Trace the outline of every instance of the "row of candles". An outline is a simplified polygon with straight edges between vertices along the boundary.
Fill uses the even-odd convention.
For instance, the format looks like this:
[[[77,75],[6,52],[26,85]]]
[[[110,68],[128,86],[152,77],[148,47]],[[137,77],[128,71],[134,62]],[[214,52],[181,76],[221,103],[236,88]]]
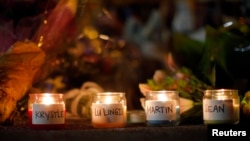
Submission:
[[[30,94],[28,113],[28,122],[30,127],[34,129],[59,129],[64,128],[65,124],[66,114],[65,105],[63,97],[63,94],[43,93],[38,94]],[[126,126],[127,122],[127,114],[130,112],[127,112],[126,99],[125,93],[121,92],[104,92],[100,93],[93,94],[92,99],[91,112],[92,116],[91,118],[93,127],[98,128],[115,128],[122,127]],[[216,90],[208,90],[204,91],[203,102],[203,114],[204,124],[237,124],[239,121],[239,98],[237,90],[229,89],[218,89]],[[181,120],[180,111],[180,99],[178,91],[150,91],[146,94],[145,107],[144,106],[145,121],[148,126],[158,126],[179,125]],[[142,119],[138,119],[143,121],[143,114],[142,113]]]

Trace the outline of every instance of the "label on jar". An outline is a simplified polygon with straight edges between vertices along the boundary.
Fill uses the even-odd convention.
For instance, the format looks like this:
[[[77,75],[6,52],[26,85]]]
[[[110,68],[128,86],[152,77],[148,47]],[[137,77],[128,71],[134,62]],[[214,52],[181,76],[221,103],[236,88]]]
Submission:
[[[32,124],[64,124],[65,122],[65,105],[63,104],[48,104],[50,105],[42,104],[33,104],[32,111]]]
[[[92,122],[97,123],[121,123],[125,122],[125,112],[124,114],[125,106],[124,108],[123,104],[99,104],[93,103],[92,106]]]
[[[176,106],[177,106],[175,101],[163,101],[151,100],[147,100],[145,103],[145,109],[147,120],[176,120],[177,118]]]
[[[203,102],[203,119],[206,120],[230,120],[234,117],[236,117],[232,114],[234,114],[234,108],[237,108],[233,106],[233,100],[216,100],[204,99]]]

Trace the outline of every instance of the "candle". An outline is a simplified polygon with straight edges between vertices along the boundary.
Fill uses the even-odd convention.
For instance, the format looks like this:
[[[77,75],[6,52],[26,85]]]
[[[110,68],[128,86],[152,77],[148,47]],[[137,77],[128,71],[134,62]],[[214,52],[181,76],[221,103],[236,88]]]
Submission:
[[[30,128],[35,129],[59,129],[64,128],[65,124],[65,106],[63,98],[63,94],[59,94],[53,93],[54,94],[44,93],[38,93],[36,94],[31,94],[29,95],[28,114],[28,123]]]
[[[149,126],[159,126],[174,125],[178,125],[180,122],[180,112],[179,99],[179,95],[177,91],[150,91],[146,93],[145,108],[146,117],[147,123]]]
[[[240,102],[237,90],[229,89],[218,89],[214,90],[206,90],[204,91],[203,102],[203,116],[204,124],[235,124],[239,123],[239,110],[240,112],[239,104]]]
[[[146,118],[145,111],[141,110],[130,110],[132,111],[127,111],[127,123],[132,124],[144,124],[146,122]]]
[[[105,92],[101,93],[93,94],[92,101],[91,109],[92,113],[92,123],[93,127],[98,128],[107,128],[124,127],[126,124],[126,102],[125,93],[119,92]]]

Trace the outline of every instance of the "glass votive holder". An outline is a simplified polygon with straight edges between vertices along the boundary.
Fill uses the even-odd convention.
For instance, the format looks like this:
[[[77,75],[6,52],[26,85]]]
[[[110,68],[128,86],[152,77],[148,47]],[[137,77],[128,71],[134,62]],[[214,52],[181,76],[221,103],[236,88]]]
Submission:
[[[238,94],[238,90],[230,89],[215,89],[213,90],[206,90],[204,91],[203,102],[203,116],[204,124],[237,124],[239,123],[240,109],[240,100]]]
[[[32,94],[29,94],[28,109],[28,124],[30,128],[35,129],[61,129],[65,127],[65,119],[66,114],[65,105],[64,101],[63,94],[53,93],[36,93]]]
[[[144,110],[130,110],[132,111],[127,111],[127,123],[130,124],[142,124],[146,123],[146,115]]]
[[[145,109],[147,124],[149,126],[159,126],[178,125],[180,122],[180,112],[179,93],[176,91],[171,91],[165,90],[167,91],[150,91],[146,93],[145,105]]]
[[[98,128],[113,128],[124,127],[126,124],[126,112],[127,110],[125,93],[121,92],[104,92],[100,93],[97,93],[92,95],[91,115],[92,125],[93,127]]]

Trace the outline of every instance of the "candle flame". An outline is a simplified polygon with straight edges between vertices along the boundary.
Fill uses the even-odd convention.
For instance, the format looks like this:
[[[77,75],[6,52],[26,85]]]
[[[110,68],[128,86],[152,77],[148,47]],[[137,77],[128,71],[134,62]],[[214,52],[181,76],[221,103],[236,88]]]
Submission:
[[[112,102],[112,97],[106,97],[104,100],[105,105],[106,104],[110,104],[114,102]]]
[[[168,99],[166,95],[164,94],[159,94],[158,97],[159,100],[163,101],[167,101]]]
[[[55,103],[54,98],[52,97],[48,94],[49,95],[45,95],[42,99],[42,103],[48,105]]]

